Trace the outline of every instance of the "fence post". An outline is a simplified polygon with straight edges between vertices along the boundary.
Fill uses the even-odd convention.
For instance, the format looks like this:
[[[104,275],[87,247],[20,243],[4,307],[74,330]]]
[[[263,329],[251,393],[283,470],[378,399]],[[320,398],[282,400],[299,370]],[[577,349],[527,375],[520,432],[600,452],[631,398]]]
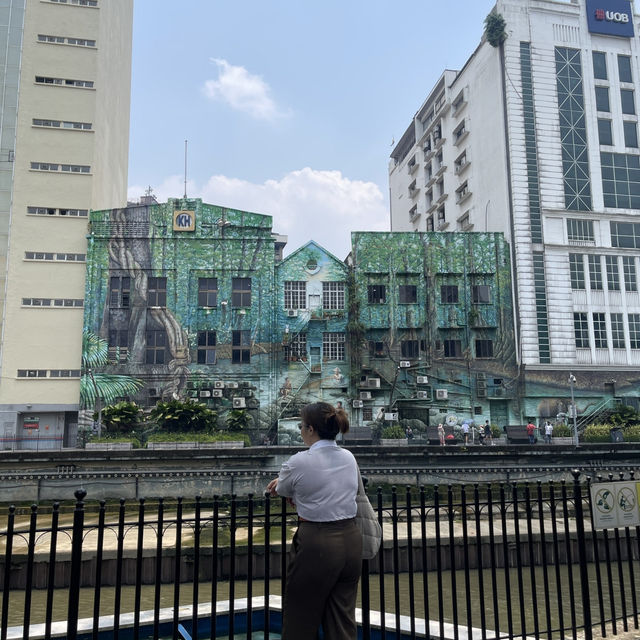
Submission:
[[[71,557],[71,567],[68,597],[67,636],[67,640],[76,640],[77,634],[79,599],[81,572],[82,549],[84,522],[84,503],[83,501],[88,493],[82,488],[73,493],[77,500],[74,512],[73,525]]]
[[[579,479],[580,477],[580,471],[576,469],[571,471],[574,479],[574,502],[580,574],[581,590],[583,608],[584,636],[585,640],[592,640],[592,623],[590,603],[589,585],[587,567],[587,559],[585,538],[584,519],[582,503],[582,490]]]

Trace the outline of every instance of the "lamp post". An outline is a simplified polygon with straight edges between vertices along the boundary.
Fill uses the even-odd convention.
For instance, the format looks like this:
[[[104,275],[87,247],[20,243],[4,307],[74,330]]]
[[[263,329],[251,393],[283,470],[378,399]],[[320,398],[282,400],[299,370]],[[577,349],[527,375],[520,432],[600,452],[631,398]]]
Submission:
[[[576,382],[576,378],[571,372],[569,376],[569,380],[571,395],[571,410],[573,419],[574,441],[575,446],[578,446],[577,417],[577,413],[575,401],[574,396],[574,385]]]

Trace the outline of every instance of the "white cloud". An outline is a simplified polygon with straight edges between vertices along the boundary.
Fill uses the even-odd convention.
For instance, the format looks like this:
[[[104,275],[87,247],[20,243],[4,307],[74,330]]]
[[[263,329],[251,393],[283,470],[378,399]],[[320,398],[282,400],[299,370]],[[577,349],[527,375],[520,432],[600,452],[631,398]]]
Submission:
[[[218,78],[214,80],[208,80],[204,83],[203,92],[209,99],[226,103],[234,109],[244,112],[257,119],[270,121],[289,114],[280,110],[270,95],[271,91],[269,86],[260,76],[252,74],[243,67],[232,65],[224,59],[212,58],[211,62],[218,67]]]
[[[323,171],[305,168],[286,174],[281,180],[269,180],[260,184],[221,175],[211,176],[201,187],[190,181],[188,188],[189,197],[201,197],[204,202],[273,216],[273,231],[290,237],[285,253],[290,253],[310,240],[314,240],[341,259],[345,258],[350,249],[350,231],[383,231],[389,229],[389,214],[383,195],[377,183],[351,180],[343,176],[340,171]],[[160,203],[171,197],[181,197],[185,186],[179,176],[170,176],[160,184],[154,186],[154,193]],[[129,190],[129,198],[137,198],[144,193],[146,187],[132,186]]]

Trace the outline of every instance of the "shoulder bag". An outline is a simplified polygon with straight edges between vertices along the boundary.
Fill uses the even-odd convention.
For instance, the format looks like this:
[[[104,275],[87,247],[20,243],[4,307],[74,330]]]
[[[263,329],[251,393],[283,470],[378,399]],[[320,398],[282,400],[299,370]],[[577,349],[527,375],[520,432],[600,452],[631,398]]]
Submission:
[[[362,559],[370,560],[377,555],[381,543],[382,535],[382,529],[372,506],[365,492],[364,486],[361,474],[358,468],[358,492],[356,496],[357,511],[356,516],[356,522],[362,534]]]

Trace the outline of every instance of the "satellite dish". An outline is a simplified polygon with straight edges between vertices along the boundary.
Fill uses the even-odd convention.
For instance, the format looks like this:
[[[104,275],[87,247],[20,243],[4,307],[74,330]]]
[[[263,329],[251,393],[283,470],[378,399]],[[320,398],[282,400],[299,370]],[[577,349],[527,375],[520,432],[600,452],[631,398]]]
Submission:
[[[454,414],[450,414],[446,416],[445,421],[448,426],[452,427],[458,424],[458,417]]]

